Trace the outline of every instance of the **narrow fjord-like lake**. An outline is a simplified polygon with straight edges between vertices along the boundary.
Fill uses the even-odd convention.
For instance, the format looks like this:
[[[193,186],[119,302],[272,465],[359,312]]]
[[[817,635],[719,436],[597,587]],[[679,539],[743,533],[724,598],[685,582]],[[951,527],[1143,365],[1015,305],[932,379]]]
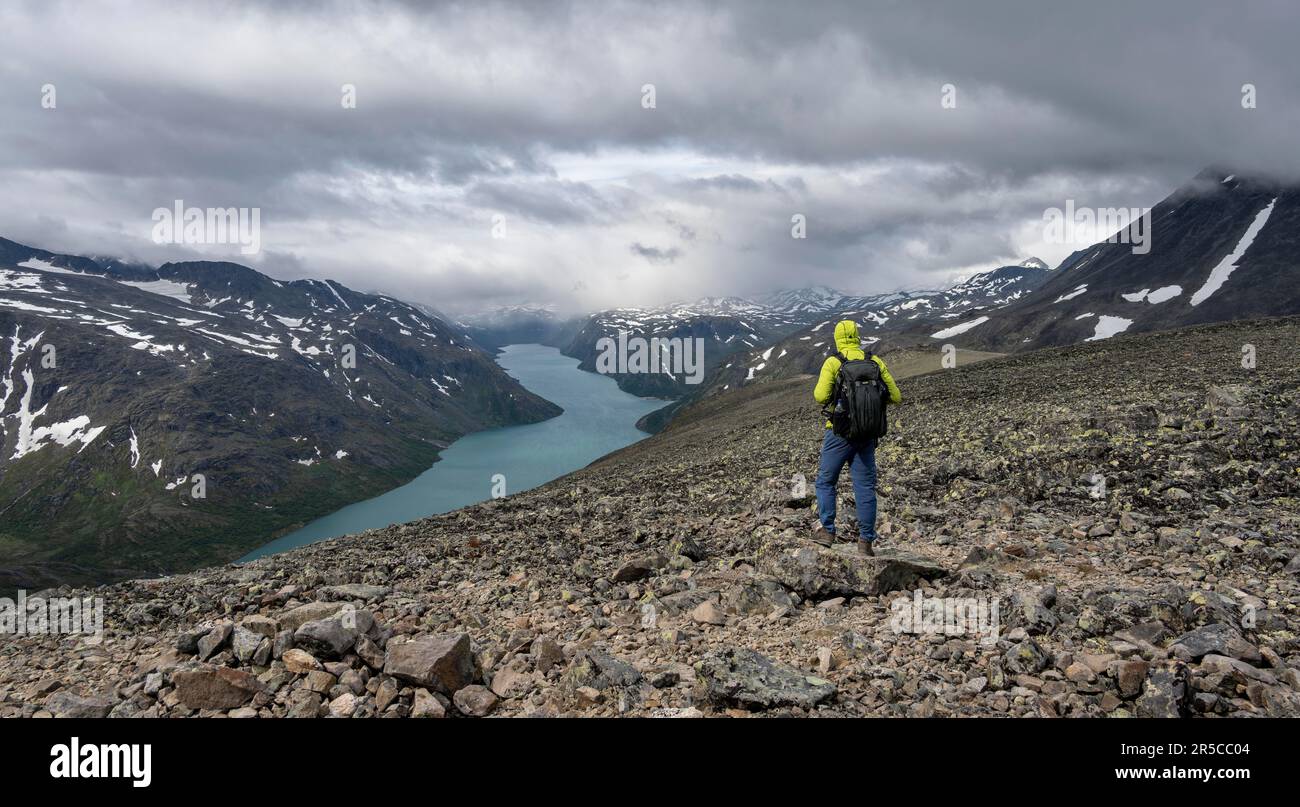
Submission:
[[[497,357],[498,363],[527,389],[565,409],[561,415],[539,423],[493,429],[462,437],[441,453],[439,461],[411,482],[374,498],[350,505],[270,542],[240,559],[240,563],[338,536],[410,521],[449,511],[492,498],[494,474],[504,475],[506,492],[511,494],[532,488],[589,464],[599,457],[648,436],[633,425],[642,416],[665,405],[666,401],[636,397],[620,390],[612,378],[579,370],[578,360],[562,355],[557,349],[539,345],[511,345]]]

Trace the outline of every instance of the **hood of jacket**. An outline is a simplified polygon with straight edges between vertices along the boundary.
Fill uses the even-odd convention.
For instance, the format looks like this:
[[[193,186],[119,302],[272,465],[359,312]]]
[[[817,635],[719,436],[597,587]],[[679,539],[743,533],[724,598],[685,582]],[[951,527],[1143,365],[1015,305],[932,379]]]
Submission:
[[[834,333],[836,348],[847,356],[850,350],[862,353],[857,323],[850,320],[843,320],[836,325]]]

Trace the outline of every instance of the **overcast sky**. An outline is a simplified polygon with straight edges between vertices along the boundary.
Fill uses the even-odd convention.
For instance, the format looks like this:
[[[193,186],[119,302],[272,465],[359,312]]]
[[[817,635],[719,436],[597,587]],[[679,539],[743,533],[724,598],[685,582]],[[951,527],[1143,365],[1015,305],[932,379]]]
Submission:
[[[816,2],[519,4],[58,2],[0,4],[0,235],[54,251],[132,257],[152,263],[203,256],[239,260],[280,278],[319,277],[456,311],[514,302],[552,303],[569,312],[819,284],[859,293],[940,285],[958,275],[1035,255],[1054,265],[1081,244],[1043,244],[1045,207],[1149,207],[1207,164],[1296,176],[1300,125],[1300,14],[1290,2],[1092,2],[1049,9],[1042,2]],[[189,206],[260,208],[262,252],[242,257],[238,245],[160,245],[152,242],[152,212],[181,198]],[[1255,86],[1256,109],[1242,108],[1242,85]],[[806,216],[806,239],[790,235],[795,214]],[[344,84],[355,86],[355,108],[343,108]],[[955,87],[955,108],[943,105],[945,84]]]

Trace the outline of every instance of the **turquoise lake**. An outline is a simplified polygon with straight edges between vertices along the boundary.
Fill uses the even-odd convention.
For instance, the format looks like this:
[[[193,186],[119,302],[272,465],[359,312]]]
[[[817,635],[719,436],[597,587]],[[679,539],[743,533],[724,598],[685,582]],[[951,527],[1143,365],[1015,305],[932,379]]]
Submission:
[[[662,400],[636,397],[620,390],[612,378],[579,370],[578,360],[562,355],[557,349],[539,345],[510,345],[497,356],[498,363],[528,390],[564,408],[563,414],[541,423],[492,429],[462,437],[442,452],[439,461],[411,482],[372,499],[354,503],[271,542],[241,558],[240,563],[334,537],[446,512],[492,498],[494,474],[504,474],[506,494],[518,493],[579,469],[600,457],[649,436],[633,425],[644,415],[667,404]]]

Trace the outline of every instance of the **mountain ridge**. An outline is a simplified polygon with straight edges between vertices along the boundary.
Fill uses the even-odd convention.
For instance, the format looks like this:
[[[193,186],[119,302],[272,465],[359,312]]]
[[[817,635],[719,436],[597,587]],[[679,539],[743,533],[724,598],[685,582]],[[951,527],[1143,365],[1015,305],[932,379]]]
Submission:
[[[230,262],[173,262],[153,269],[54,253],[6,241],[0,242],[0,396],[0,511],[1,585],[34,587],[56,581],[170,572],[240,555],[281,533],[356,500],[396,487],[427,469],[451,440],[482,428],[541,420],[560,411],[523,388],[458,328],[390,297],[362,294],[331,280],[280,281]]]

